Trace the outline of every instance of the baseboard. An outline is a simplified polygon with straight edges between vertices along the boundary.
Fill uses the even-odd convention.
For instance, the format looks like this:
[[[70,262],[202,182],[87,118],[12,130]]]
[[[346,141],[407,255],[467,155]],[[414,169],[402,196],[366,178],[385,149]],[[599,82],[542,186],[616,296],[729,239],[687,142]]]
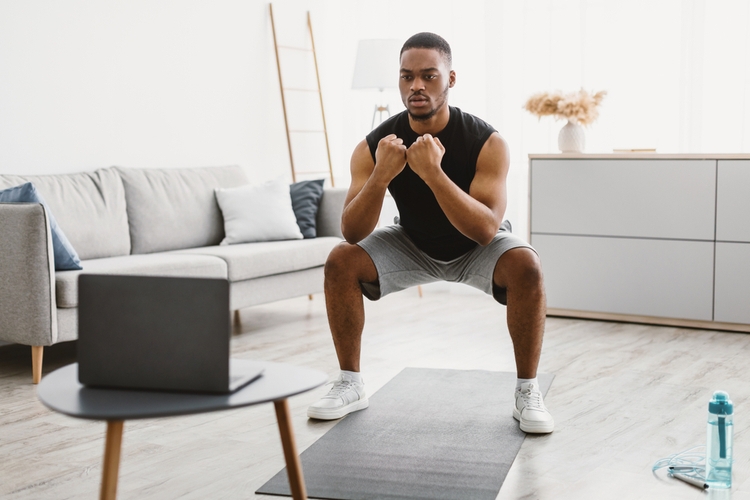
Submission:
[[[555,316],[588,319],[624,322],[693,328],[728,331],[737,332],[750,333],[750,325],[744,324],[672,318],[597,312],[551,308],[547,308],[547,316]]]

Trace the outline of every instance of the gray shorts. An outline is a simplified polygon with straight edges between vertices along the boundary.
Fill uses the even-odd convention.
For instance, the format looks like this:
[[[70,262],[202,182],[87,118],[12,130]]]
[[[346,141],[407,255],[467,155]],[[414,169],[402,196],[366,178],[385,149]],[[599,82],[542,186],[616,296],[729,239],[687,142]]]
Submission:
[[[362,292],[369,300],[376,300],[391,293],[418,285],[439,281],[464,283],[495,297],[500,303],[507,304],[505,290],[493,286],[493,273],[499,258],[507,251],[515,248],[524,247],[535,251],[530,245],[520,238],[512,234],[510,222],[504,221],[492,242],[486,246],[479,245],[465,254],[450,261],[442,261],[431,258],[419,249],[407,235],[404,229],[399,225],[392,225],[378,229],[357,244],[372,258],[378,274],[378,282],[361,283]]]

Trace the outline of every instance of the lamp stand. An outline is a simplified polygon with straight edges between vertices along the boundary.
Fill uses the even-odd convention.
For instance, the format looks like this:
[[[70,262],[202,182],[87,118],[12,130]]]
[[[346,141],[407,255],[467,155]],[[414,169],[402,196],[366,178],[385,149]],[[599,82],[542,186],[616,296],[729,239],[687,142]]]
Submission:
[[[371,128],[374,128],[375,120],[377,114],[380,113],[378,123],[382,123],[384,121],[382,115],[383,113],[387,113],[387,117],[391,116],[388,105],[384,106],[382,106],[376,105],[374,110]]]
[[[375,125],[375,118],[379,113],[379,119],[378,123],[383,123],[383,112],[387,113],[387,117],[390,117],[391,115],[388,104],[387,103],[384,107],[381,103],[381,105],[376,105],[374,111],[371,125],[371,129],[373,129]],[[380,98],[379,100],[382,104],[383,100],[383,89],[380,89]]]

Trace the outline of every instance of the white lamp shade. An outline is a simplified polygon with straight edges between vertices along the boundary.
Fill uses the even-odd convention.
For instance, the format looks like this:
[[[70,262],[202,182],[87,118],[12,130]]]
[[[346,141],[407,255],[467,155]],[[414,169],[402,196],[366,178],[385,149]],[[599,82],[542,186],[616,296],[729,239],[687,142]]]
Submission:
[[[400,40],[382,39],[372,39],[368,40],[360,40],[358,45],[352,89],[361,89],[376,88],[382,90],[386,88],[397,88],[399,75],[399,52],[403,44]]]

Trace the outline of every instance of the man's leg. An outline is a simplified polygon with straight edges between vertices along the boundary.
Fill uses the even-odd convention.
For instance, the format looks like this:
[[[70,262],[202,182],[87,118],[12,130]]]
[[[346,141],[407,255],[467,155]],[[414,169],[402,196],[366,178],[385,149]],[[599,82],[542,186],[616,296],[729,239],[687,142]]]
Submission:
[[[521,429],[526,432],[539,433],[548,433],[554,430],[554,421],[545,406],[536,379],[543,339],[546,311],[546,301],[541,264],[536,253],[528,248],[515,248],[504,253],[498,260],[493,275],[493,281],[496,286],[506,289],[508,327],[513,343],[519,382],[516,387],[514,411],[514,417],[519,420]]]
[[[330,254],[325,265],[325,296],[328,318],[339,363],[341,370],[360,372],[361,337],[364,326],[364,308],[362,292],[360,286],[361,282],[375,282],[378,277],[376,268],[368,254],[359,246],[341,242]]]
[[[359,246],[341,242],[330,254],[325,265],[325,295],[328,318],[340,367],[342,371],[329,393],[320,400],[309,407],[307,413],[308,417],[325,420],[338,419],[352,412],[366,408],[369,404],[360,373],[361,338],[364,325],[364,305],[360,283],[376,282],[378,276],[376,268],[368,254]]]
[[[540,357],[544,331],[546,311],[546,301],[541,264],[536,253],[528,248],[522,247],[512,249],[504,253],[497,262],[493,275],[493,281],[496,286],[507,290],[507,319],[509,331],[513,342],[518,378],[535,379]]]

